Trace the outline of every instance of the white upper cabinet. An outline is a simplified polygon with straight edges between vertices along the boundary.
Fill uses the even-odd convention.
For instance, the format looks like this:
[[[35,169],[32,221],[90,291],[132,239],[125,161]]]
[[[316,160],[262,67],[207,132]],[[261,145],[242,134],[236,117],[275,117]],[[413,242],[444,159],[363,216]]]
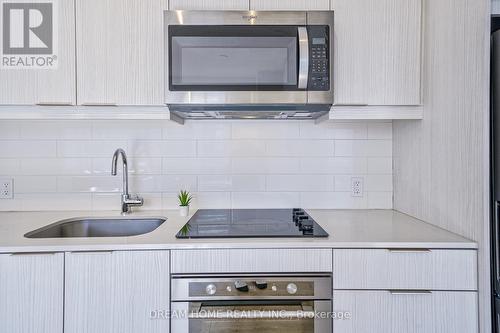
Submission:
[[[169,284],[169,251],[119,251],[109,252],[66,253],[65,272],[65,302],[64,333],[169,333],[169,319],[152,319],[151,315],[161,311],[165,312],[169,310],[170,289]]]
[[[332,9],[335,13],[334,44],[334,86],[335,104],[358,105],[421,105],[420,90],[421,60],[421,0],[332,0]]]
[[[57,1],[57,6],[53,7],[53,14],[58,19],[54,20],[52,39],[53,43],[53,52],[50,56],[58,57],[55,61],[56,66],[51,68],[47,67],[43,68],[24,67],[28,69],[15,69],[0,67],[0,104],[9,105],[58,104],[71,105],[76,103],[75,75],[75,35],[74,0]],[[25,42],[22,47],[32,47]],[[28,57],[39,55],[27,54]],[[11,30],[11,35],[16,34]],[[19,57],[24,58],[23,54]],[[41,56],[46,59],[44,55]]]
[[[250,9],[258,11],[259,10],[285,10],[312,11],[317,10],[322,11],[327,11],[330,9],[330,5],[329,0],[250,0]]]
[[[79,105],[105,104],[128,105],[163,105],[164,69],[164,46],[163,11],[167,9],[167,0],[76,0],[77,77],[77,100]]]
[[[249,0],[170,0],[169,7],[170,10],[249,10]]]
[[[31,332],[42,333],[63,333],[63,316],[64,254],[60,253],[55,254],[49,253],[38,253],[36,254],[0,254],[0,332],[25,333]]]

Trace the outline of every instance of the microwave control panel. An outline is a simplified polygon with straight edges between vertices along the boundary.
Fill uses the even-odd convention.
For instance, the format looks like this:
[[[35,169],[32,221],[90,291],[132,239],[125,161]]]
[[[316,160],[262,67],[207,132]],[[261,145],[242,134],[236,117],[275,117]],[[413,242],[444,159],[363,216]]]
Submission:
[[[309,75],[308,90],[313,91],[330,91],[330,65],[329,61],[330,57],[329,42],[329,26],[308,26],[309,42],[309,54],[310,58],[309,69]]]

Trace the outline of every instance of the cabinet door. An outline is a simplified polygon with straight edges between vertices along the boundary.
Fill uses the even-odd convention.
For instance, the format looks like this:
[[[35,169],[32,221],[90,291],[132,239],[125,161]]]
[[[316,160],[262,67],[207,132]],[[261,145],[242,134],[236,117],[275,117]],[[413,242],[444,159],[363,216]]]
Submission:
[[[328,11],[330,9],[330,5],[329,0],[250,0],[250,9],[258,11],[259,10],[281,10],[285,11],[290,10],[309,11],[320,10]]]
[[[76,0],[77,69],[78,104],[155,105],[163,105],[164,65],[163,11],[167,8],[167,0]]]
[[[0,104],[22,105],[45,104],[60,104],[71,105],[76,103],[75,74],[75,37],[74,32],[75,28],[74,5],[74,0],[56,1],[57,5],[53,8],[54,14],[57,18],[52,36],[54,39],[54,54],[57,58],[57,66],[53,68],[10,69],[0,68]]]
[[[402,105],[420,105],[421,21],[421,0],[332,0],[332,8],[335,13],[334,44],[334,86],[335,104]]]
[[[433,291],[429,293],[422,293],[379,291],[334,291],[333,302],[334,312],[349,312],[352,318],[348,319],[334,319],[334,332],[344,333],[473,333],[478,331],[477,292]]]
[[[249,0],[170,0],[169,7],[170,10],[249,10]]]
[[[121,251],[120,252],[66,253],[65,276],[65,310],[64,333],[135,333],[139,332],[158,333],[169,333],[169,321],[157,313],[165,313],[169,308],[169,251]]]
[[[63,253],[47,254],[41,254],[0,254],[0,320],[1,326],[0,331],[12,333],[63,333],[63,315],[64,257]]]

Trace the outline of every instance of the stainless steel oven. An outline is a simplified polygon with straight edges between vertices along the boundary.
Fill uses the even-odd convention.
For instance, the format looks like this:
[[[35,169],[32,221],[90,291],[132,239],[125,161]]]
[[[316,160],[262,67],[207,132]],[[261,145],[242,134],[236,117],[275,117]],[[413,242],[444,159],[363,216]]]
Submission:
[[[166,60],[166,104],[174,111],[188,111],[198,112],[220,110],[245,112],[266,110],[295,111],[305,110],[311,113],[329,110],[333,102],[332,73],[333,12],[266,12],[244,11],[165,11]]]
[[[332,281],[330,275],[289,275],[285,274],[275,275],[263,275],[259,274],[245,275],[218,275],[208,276],[186,275],[174,276],[172,280],[171,293],[172,298],[171,309],[171,331],[178,333],[248,333],[252,332],[267,333],[285,332],[290,333],[331,333],[332,329],[331,311],[332,307]]]

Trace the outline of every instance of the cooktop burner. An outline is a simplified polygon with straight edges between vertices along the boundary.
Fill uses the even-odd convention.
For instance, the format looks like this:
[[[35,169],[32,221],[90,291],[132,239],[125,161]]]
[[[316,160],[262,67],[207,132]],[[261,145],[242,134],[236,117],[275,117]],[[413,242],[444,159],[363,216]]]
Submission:
[[[259,238],[264,237],[328,237],[328,233],[320,226],[302,209],[298,208],[292,209],[204,209],[198,210],[195,214],[181,230],[176,235],[177,238],[246,238],[255,237]]]

